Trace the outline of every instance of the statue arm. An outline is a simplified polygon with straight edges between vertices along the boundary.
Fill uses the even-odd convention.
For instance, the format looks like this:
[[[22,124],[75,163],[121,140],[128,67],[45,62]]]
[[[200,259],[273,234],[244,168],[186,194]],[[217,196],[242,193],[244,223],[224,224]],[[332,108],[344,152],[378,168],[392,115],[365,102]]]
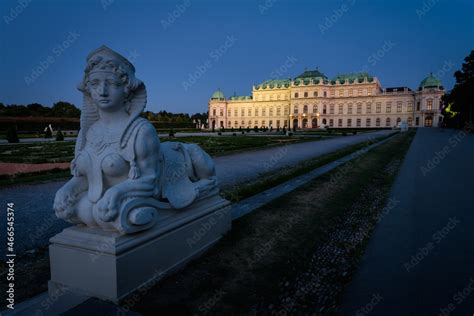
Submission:
[[[87,179],[83,176],[75,176],[63,185],[56,193],[53,207],[56,213],[59,218],[66,219],[72,216],[74,212],[74,206],[78,199],[80,194],[88,190],[88,184]]]
[[[102,220],[107,221],[113,220],[118,214],[122,200],[131,197],[150,197],[154,195],[156,181],[159,176],[159,159],[158,159],[160,143],[154,127],[150,124],[146,124],[138,131],[134,146],[136,163],[140,174],[138,178],[134,179],[128,179],[108,189],[96,206],[100,215]]]

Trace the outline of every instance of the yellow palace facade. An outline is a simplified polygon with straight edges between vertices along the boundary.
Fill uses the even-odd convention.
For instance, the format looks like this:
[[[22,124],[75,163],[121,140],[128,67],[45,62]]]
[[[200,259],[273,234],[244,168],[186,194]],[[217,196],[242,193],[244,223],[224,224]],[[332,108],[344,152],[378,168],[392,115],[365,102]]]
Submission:
[[[340,75],[330,79],[318,70],[306,71],[294,79],[280,80],[268,80],[253,87],[251,96],[233,96],[227,99],[221,90],[214,92],[208,103],[209,119],[209,128],[245,128],[249,127],[298,128],[389,128],[397,126],[402,122],[406,122],[410,127],[439,127],[443,118],[441,114],[442,106],[441,98],[445,91],[440,80],[431,74],[423,80],[415,91],[407,87],[399,87],[383,88],[377,78],[365,73],[356,73]]]

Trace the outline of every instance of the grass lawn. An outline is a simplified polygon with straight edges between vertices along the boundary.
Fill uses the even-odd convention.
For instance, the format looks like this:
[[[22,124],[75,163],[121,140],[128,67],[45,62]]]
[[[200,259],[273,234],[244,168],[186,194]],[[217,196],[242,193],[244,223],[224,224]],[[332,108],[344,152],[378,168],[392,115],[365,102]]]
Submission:
[[[260,148],[289,143],[294,143],[306,141],[315,141],[319,138],[309,137],[274,137],[266,136],[258,137],[242,136],[221,136],[217,137],[207,136],[199,136],[172,138],[168,137],[161,137],[160,142],[175,141],[190,143],[197,143],[207,152],[212,156],[230,153],[242,150]],[[0,162],[33,163],[43,163],[68,162],[73,160],[75,141],[64,141],[62,142],[47,142],[24,144],[12,144],[0,146]]]

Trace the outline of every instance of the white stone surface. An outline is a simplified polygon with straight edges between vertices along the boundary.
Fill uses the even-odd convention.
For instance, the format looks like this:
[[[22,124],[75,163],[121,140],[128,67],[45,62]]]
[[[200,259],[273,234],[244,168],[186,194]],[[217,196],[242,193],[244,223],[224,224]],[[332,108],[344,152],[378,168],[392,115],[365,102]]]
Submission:
[[[84,102],[81,114],[81,127],[76,144],[75,157],[71,164],[72,178],[57,192],[54,203],[54,208],[57,216],[69,222],[128,234],[148,229],[157,223],[158,211],[164,209],[179,209],[189,206],[198,199],[218,193],[217,181],[213,159],[198,146],[174,142],[161,144],[155,129],[148,121],[140,116],[146,105],[147,92],[144,83],[135,77],[135,68],[129,61],[106,46],[102,46],[89,54],[83,80],[78,88],[84,94]]]

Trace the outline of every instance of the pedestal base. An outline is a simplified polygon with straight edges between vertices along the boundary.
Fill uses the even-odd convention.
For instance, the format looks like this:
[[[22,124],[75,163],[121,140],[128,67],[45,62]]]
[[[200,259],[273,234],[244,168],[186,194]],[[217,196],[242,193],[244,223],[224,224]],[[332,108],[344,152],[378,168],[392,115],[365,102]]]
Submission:
[[[118,303],[128,295],[141,288],[148,288],[160,279],[178,269],[194,258],[198,256],[219,240],[231,227],[231,218],[229,202],[217,196],[196,202],[188,209],[167,211],[163,210],[159,212],[160,219],[157,225],[147,231],[129,235],[121,235],[116,232],[107,232],[97,229],[76,226],[66,229],[50,239],[50,250],[51,280],[49,284],[50,290],[65,286],[75,293],[103,299]]]

